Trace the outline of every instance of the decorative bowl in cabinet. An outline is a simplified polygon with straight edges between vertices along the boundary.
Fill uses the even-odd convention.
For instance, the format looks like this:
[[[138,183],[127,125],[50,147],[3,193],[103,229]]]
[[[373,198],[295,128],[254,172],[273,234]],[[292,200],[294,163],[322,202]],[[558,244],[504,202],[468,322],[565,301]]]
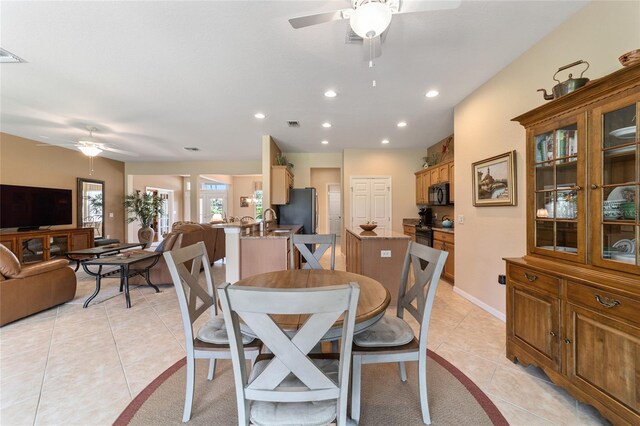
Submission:
[[[632,220],[636,218],[636,207],[634,202],[627,202],[625,203],[624,203],[620,206],[623,214],[624,219],[632,219]]]

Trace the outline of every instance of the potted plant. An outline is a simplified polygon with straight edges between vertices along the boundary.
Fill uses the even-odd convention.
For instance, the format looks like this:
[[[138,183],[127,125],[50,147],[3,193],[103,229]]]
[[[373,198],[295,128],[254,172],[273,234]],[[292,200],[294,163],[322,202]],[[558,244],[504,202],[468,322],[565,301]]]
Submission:
[[[162,207],[162,199],[157,195],[136,190],[135,192],[130,194],[125,197],[124,206],[126,210],[128,223],[138,220],[142,227],[138,231],[138,239],[140,243],[146,243],[145,248],[149,247],[154,238],[155,232],[151,225],[154,219],[161,213]]]

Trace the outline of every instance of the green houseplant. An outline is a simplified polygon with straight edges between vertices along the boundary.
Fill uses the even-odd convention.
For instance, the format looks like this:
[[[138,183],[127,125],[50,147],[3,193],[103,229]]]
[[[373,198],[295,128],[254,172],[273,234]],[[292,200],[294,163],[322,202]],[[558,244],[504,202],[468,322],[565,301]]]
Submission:
[[[138,232],[138,240],[142,243],[146,243],[145,247],[149,247],[154,238],[155,232],[151,225],[153,221],[162,211],[162,199],[157,195],[150,193],[141,193],[138,189],[136,191],[126,196],[124,202],[124,206],[126,210],[128,223],[139,221],[142,227]]]

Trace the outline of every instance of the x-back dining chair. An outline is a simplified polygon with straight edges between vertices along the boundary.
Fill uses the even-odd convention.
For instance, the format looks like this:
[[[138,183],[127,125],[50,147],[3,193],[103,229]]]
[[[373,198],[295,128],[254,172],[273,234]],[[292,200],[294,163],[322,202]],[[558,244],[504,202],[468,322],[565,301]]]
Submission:
[[[290,425],[324,425],[336,420],[338,426],[344,426],[347,421],[347,405],[351,348],[360,287],[355,283],[328,287],[297,289],[267,289],[225,284],[218,288],[219,296],[227,327],[231,347],[238,412],[239,425],[248,425],[250,421],[261,426]],[[325,359],[311,359],[308,354],[343,313],[342,342],[339,358]],[[272,353],[270,360],[266,355],[260,355],[249,377],[246,372],[239,323],[241,319]],[[282,331],[272,315],[308,315],[308,319],[297,332]]]
[[[416,243],[410,242],[405,258],[400,285],[396,316],[385,314],[381,320],[363,332],[354,337],[351,415],[353,420],[358,422],[360,413],[361,385],[361,365],[394,362],[399,362],[401,381],[406,382],[405,361],[418,361],[418,375],[420,402],[424,424],[431,424],[427,394],[427,378],[426,373],[428,328],[432,309],[438,284],[448,253]],[[420,323],[419,339],[415,337],[410,325],[403,320],[405,310]],[[411,268],[413,272],[413,284],[409,282]]]
[[[330,269],[335,270],[335,254],[336,234],[293,234],[290,240],[290,267],[294,270],[295,260],[295,249],[298,250],[306,262],[300,269],[325,269],[320,265],[320,260],[328,248],[331,248],[331,254]],[[306,245],[316,245],[313,254]]]
[[[223,316],[217,314],[217,305],[210,265],[205,245],[202,241],[180,249],[164,252],[164,256],[173,281],[175,286],[182,317],[186,343],[187,375],[183,416],[183,423],[190,420],[194,394],[195,366],[195,359],[209,359],[208,380],[213,380],[215,373],[216,359],[231,359],[231,353]],[[243,335],[242,339],[243,351],[247,352],[248,357],[254,362],[259,353],[261,342]],[[210,319],[198,329],[194,336],[194,321],[210,310]],[[200,269],[204,269],[206,285],[206,289],[201,286],[199,282]],[[188,270],[185,264],[191,261],[191,270]]]

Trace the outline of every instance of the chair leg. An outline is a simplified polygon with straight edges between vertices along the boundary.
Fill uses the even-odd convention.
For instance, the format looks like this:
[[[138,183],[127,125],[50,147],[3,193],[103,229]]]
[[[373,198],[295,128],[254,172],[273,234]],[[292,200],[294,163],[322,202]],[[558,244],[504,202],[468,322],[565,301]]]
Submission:
[[[407,378],[405,364],[404,362],[400,362],[398,363],[400,372],[400,377],[402,382],[406,382],[407,380]]]
[[[359,420],[360,413],[361,383],[362,356],[353,356],[352,363],[352,386],[351,409],[351,419],[357,424]]]
[[[217,359],[213,358],[211,359],[210,360],[208,374],[208,380],[213,380],[215,375],[216,364],[216,360]]]
[[[194,392],[195,366],[195,359],[191,356],[187,356],[186,381],[185,402],[182,421],[187,423],[190,419],[191,415]]]
[[[420,402],[423,419],[423,422],[427,425],[431,424],[428,399],[427,386],[426,353],[421,351],[420,357],[418,363],[419,370],[418,374],[419,378],[419,388]]]

